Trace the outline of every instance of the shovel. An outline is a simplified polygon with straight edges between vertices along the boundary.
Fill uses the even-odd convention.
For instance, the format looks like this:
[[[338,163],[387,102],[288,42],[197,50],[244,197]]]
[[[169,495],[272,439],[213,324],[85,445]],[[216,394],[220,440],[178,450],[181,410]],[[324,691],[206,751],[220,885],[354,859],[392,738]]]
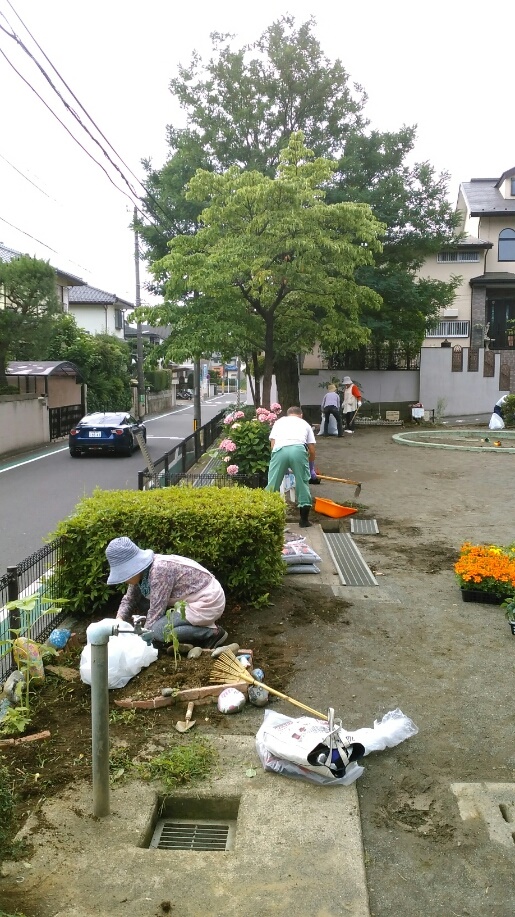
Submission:
[[[175,728],[179,733],[183,733],[187,731],[195,725],[196,721],[192,721],[191,717],[192,717],[194,706],[194,702],[190,701],[188,704],[186,713],[184,721],[179,721],[175,724]]]
[[[355,485],[356,488],[354,494],[356,498],[360,495],[361,491],[362,483],[355,481],[336,477],[332,477],[321,474],[317,470],[317,475],[320,479],[333,481],[347,484],[351,485]]]

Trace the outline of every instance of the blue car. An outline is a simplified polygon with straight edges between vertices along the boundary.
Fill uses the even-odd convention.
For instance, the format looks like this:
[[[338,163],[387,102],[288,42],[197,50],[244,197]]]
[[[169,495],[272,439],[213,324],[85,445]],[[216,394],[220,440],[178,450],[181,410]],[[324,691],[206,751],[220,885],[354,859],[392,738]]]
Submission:
[[[102,452],[125,456],[130,456],[138,446],[135,434],[140,433],[146,443],[146,429],[144,423],[139,423],[127,412],[97,412],[85,416],[80,421],[69,433],[69,448],[70,456],[77,457],[93,452]]]

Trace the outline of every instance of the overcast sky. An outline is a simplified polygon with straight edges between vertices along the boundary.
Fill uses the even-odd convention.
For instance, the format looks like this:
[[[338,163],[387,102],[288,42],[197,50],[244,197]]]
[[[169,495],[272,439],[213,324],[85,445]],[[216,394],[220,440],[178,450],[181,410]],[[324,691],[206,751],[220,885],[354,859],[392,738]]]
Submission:
[[[496,177],[515,165],[511,88],[513,83],[511,42],[512,0],[492,0],[486,5],[437,0],[426,6],[407,0],[315,3],[311,0],[262,0],[254,5],[224,0],[180,3],[169,0],[87,0],[0,0],[0,24],[8,29],[7,20],[40,61],[45,62],[21,24],[18,15],[110,143],[137,177],[143,177],[140,160],[149,156],[157,167],[166,159],[165,125],[184,122],[167,88],[179,62],[187,65],[195,48],[207,59],[212,31],[236,33],[236,47],[255,40],[280,14],[294,14],[298,24],[314,14],[317,35],[328,58],[340,58],[352,81],[362,84],[369,98],[365,112],[374,128],[393,131],[405,124],[418,126],[415,158],[450,174],[449,197],[455,203],[460,182],[475,177]],[[129,226],[133,206],[69,135],[0,54],[0,240],[7,246],[46,259],[97,287],[134,302],[134,241]],[[109,172],[121,189],[127,187],[66,111],[29,58],[1,31],[0,49]],[[142,288],[142,300],[151,301]]]

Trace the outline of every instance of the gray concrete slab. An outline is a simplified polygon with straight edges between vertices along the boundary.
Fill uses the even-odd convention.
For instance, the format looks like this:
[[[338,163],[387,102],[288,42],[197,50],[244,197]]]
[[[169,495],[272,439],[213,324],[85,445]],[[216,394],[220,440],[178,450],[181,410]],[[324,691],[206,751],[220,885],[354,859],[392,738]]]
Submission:
[[[39,813],[31,818],[21,833],[35,845],[29,861],[4,864],[3,873],[17,879],[29,895],[37,891],[42,900],[52,899],[55,917],[147,917],[168,911],[186,917],[268,917],[297,914],[313,917],[369,917],[358,800],[355,785],[344,787],[321,787],[263,772],[252,736],[212,737],[221,758],[214,776],[193,788],[176,790],[173,798],[204,800],[211,808],[213,799],[239,799],[235,847],[227,852],[162,851],[141,846],[157,813],[158,788],[134,781],[112,790],[110,815],[101,819],[92,819],[92,787],[83,783],[44,803]],[[251,765],[257,770],[254,778],[246,775]]]

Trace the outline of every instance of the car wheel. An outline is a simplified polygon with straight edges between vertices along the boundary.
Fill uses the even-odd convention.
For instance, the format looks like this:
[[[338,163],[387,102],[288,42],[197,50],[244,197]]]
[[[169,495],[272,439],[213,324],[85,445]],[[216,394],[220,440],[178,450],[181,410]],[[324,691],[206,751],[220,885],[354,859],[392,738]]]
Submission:
[[[69,452],[71,457],[80,457],[81,455],[81,451],[78,449],[74,448],[70,448]]]
[[[120,454],[125,457],[130,457],[132,454],[134,450],[135,446],[133,436],[132,438],[132,434],[129,443],[122,449]]]

